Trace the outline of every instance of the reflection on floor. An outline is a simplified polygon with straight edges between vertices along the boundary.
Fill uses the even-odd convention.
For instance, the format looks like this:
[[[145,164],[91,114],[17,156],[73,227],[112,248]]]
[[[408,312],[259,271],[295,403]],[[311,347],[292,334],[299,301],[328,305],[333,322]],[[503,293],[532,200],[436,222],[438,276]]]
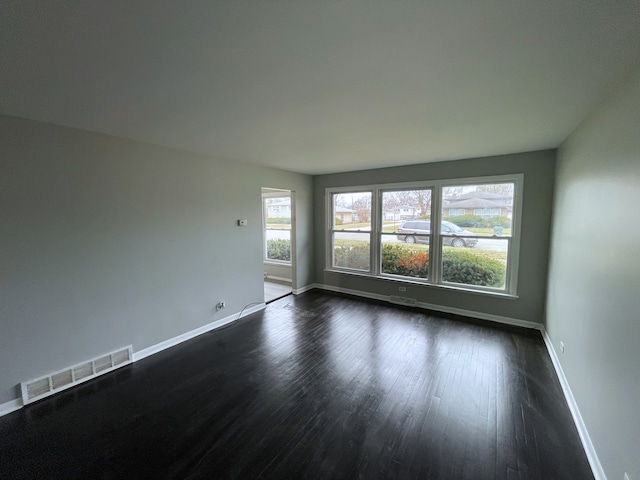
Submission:
[[[291,286],[268,281],[264,281],[264,290],[265,302],[267,303],[287,295],[292,292]]]

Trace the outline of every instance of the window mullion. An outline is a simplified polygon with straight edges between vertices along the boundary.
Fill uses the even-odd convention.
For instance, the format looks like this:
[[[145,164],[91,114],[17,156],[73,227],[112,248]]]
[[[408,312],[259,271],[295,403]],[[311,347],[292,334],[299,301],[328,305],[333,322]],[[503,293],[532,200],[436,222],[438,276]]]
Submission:
[[[327,223],[327,229],[328,233],[325,244],[325,267],[333,268],[334,262],[334,223],[333,225],[335,215],[334,208],[334,193],[330,193],[325,199],[326,202],[325,211],[330,212],[326,219]]]
[[[380,189],[372,190],[371,214],[370,249],[371,258],[370,263],[370,272],[375,275],[380,274],[381,254],[381,234],[381,215],[378,213],[383,211],[378,205],[382,202]]]
[[[513,253],[512,249],[513,243],[512,244],[513,235],[508,237],[504,237],[504,239],[507,243],[507,260],[505,276],[505,284],[507,293],[512,293],[511,289],[514,282],[512,277],[514,274],[512,258],[513,258]]]
[[[431,218],[431,232],[429,252],[429,278],[431,283],[440,284],[442,275],[441,269],[442,263],[442,251],[440,238],[441,224],[441,205],[442,187],[440,183],[433,187]]]

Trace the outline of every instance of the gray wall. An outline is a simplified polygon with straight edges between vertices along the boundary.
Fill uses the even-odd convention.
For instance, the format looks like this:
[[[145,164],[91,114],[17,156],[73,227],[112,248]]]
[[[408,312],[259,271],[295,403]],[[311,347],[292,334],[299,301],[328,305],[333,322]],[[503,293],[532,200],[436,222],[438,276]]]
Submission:
[[[566,344],[565,354],[557,353],[605,472],[610,479],[622,479],[625,469],[632,480],[640,478],[640,350],[640,218],[638,211],[640,195],[640,71],[636,71],[599,109],[595,110],[565,142],[559,152],[548,293],[547,330],[558,353],[561,340]]]
[[[297,287],[313,283],[312,177],[261,167],[217,160],[204,156],[42,123],[0,116],[0,224],[1,234],[0,279],[0,404],[19,397],[18,383],[131,343],[138,351],[241,310],[247,303],[264,301],[261,220],[261,186],[295,190],[298,216],[297,235]],[[213,307],[219,300],[227,301],[227,309],[217,313]],[[248,218],[249,227],[235,226],[238,218]]]
[[[518,284],[519,299],[508,299],[425,286],[406,285],[407,291],[401,295],[417,299],[423,302],[539,323],[543,322],[545,298],[550,220],[552,204],[555,158],[555,149],[519,154],[426,164],[325,175],[314,177],[315,234],[316,256],[316,282],[333,286],[385,295],[398,295],[398,283],[389,280],[371,279],[324,271],[325,264],[326,223],[324,210],[325,200],[325,188],[330,187],[376,184],[508,174],[524,173],[524,188],[521,251]]]
[[[271,263],[264,263],[264,272],[270,277],[277,277],[280,279],[285,279],[292,280],[292,267],[287,265],[278,265]]]

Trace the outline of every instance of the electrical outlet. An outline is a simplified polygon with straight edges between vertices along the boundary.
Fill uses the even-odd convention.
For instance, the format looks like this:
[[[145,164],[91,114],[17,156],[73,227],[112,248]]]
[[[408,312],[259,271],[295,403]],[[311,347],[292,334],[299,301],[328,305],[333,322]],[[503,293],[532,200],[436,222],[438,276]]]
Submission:
[[[224,309],[226,306],[225,302],[219,302],[216,306],[216,310],[218,311]]]
[[[561,340],[560,344],[561,352],[564,353],[565,353],[565,345]]]
[[[247,219],[238,219],[238,226],[247,226],[248,224],[248,223]]]
[[[406,292],[406,287],[400,286],[399,289],[399,291],[404,292]]]

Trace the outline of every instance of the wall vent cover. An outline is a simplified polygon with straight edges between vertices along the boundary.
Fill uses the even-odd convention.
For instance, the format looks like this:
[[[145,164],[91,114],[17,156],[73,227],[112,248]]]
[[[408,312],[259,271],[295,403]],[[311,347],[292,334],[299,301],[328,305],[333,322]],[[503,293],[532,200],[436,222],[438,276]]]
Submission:
[[[26,382],[21,383],[22,400],[25,405],[31,403],[109,372],[126,365],[132,363],[132,346],[127,346],[109,353],[51,373]]]
[[[404,305],[409,306],[416,306],[418,301],[414,298],[403,297],[397,296],[390,296],[389,301],[392,303]]]

